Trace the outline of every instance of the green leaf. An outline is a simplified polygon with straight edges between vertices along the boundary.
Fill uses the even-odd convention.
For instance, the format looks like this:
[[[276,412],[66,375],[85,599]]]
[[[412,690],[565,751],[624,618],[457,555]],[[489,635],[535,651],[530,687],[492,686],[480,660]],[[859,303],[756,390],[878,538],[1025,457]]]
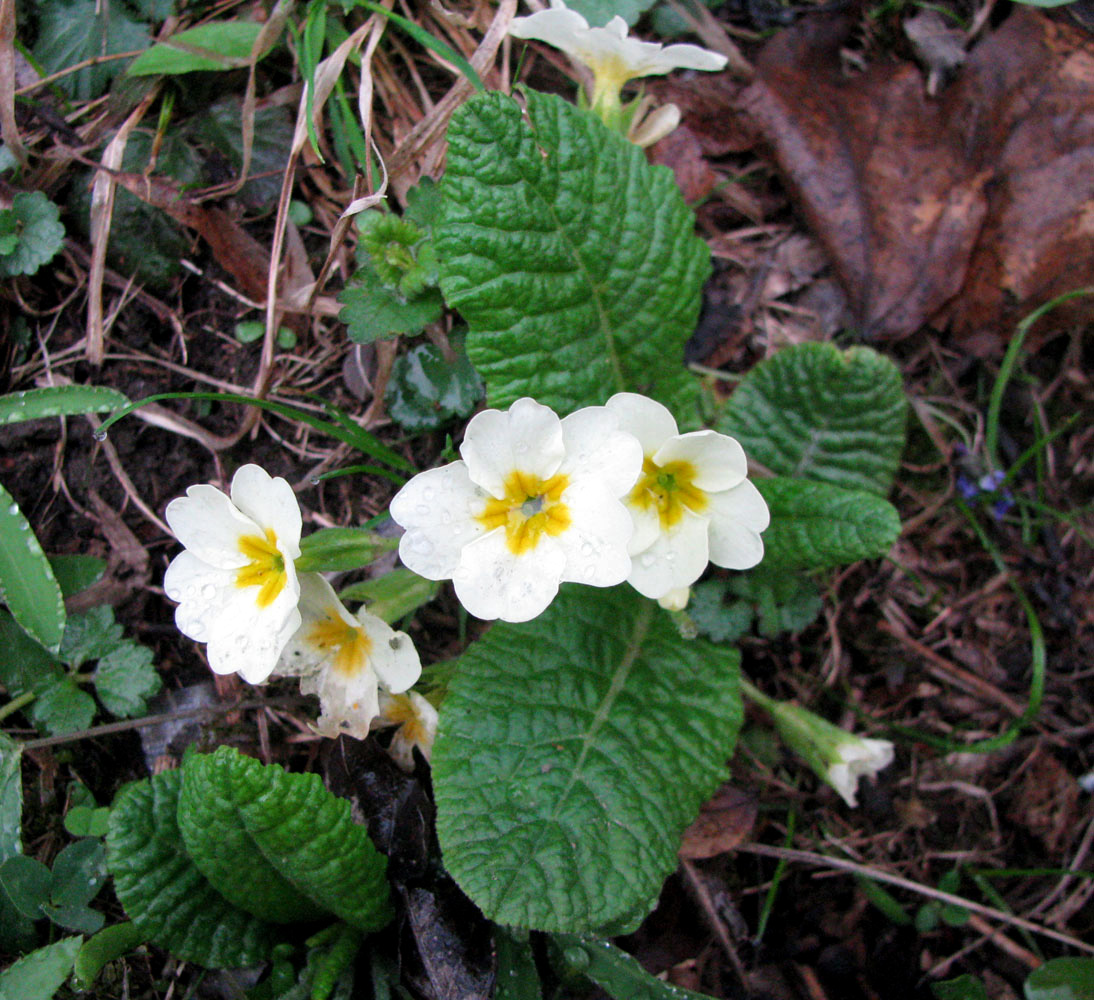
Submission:
[[[412,334],[420,332],[425,326],[438,320],[443,313],[443,299],[434,287],[409,300],[385,286],[371,264],[366,264],[356,271],[337,298],[344,306],[339,315],[340,321],[347,325],[347,335],[353,342],[366,343],[400,334]]]
[[[590,26],[597,27],[605,25],[614,16],[622,16],[629,27],[633,27],[643,13],[653,7],[657,0],[570,0],[567,4],[568,9],[575,11],[585,18]]]
[[[115,622],[113,608],[108,605],[101,605],[70,617],[67,622],[59,654],[62,660],[73,668],[77,668],[86,662],[97,660],[117,648],[124,642],[122,626]]]
[[[563,950],[564,959],[571,969],[588,977],[617,1000],[711,1000],[707,996],[663,981],[646,972],[635,958],[606,941],[587,936],[561,934],[555,936],[555,941]]]
[[[42,906],[42,912],[54,923],[67,929],[83,934],[94,934],[102,928],[105,921],[105,914],[85,906],[76,904],[72,905],[67,904],[61,905],[47,903]]]
[[[67,598],[88,588],[101,578],[106,568],[106,561],[90,555],[78,554],[62,554],[48,557],[50,564],[63,596]]]
[[[430,234],[443,221],[444,211],[444,200],[441,186],[428,177],[423,177],[416,185],[408,190],[406,196],[406,207],[403,218],[417,225]]]
[[[70,808],[64,818],[64,826],[67,832],[77,837],[103,837],[107,832],[109,827],[110,807],[96,807],[84,805],[78,805]]]
[[[22,791],[20,762],[22,747],[5,734],[0,733],[0,863],[22,851],[21,840]]]
[[[470,416],[483,394],[482,383],[461,345],[453,344],[456,355],[454,362],[449,363],[435,345],[430,343],[417,346],[395,360],[385,398],[391,417],[407,431],[414,432],[437,429],[454,418]]]
[[[295,563],[298,572],[345,572],[363,568],[384,554],[398,548],[398,539],[382,536],[365,528],[338,527],[318,530],[301,539],[301,555]]]
[[[737,651],[681,639],[667,614],[626,586],[605,591],[568,585],[548,610],[532,623],[495,625],[463,655],[443,706],[433,760],[438,832],[447,869],[487,917],[499,923],[552,931],[594,929],[624,916],[640,916],[655,904],[663,880],[674,867],[680,834],[725,775],[724,762],[732,751],[741,720]]]
[[[100,4],[95,0],[49,0],[38,5],[38,38],[32,53],[45,74],[51,74],[96,57],[146,49],[151,41],[147,26],[132,21],[121,4]],[[114,77],[125,69],[126,61],[118,58],[62,76],[54,85],[72,99],[84,101],[100,95]]]
[[[27,692],[41,693],[55,683],[64,673],[56,659],[17,625],[10,614],[0,609],[0,648],[6,652],[0,659],[0,681],[7,690],[8,695],[15,697]]]
[[[7,859],[0,866],[0,886],[7,897],[21,915],[30,919],[38,919],[43,916],[42,906],[49,902],[52,879],[51,871],[38,860],[18,853]]]
[[[787,347],[757,366],[740,382],[716,428],[738,439],[749,456],[777,474],[804,478],[885,496],[890,491],[904,446],[907,403],[899,371],[889,359],[864,346],[841,351],[829,343],[808,343]]]
[[[107,877],[106,860],[106,850],[99,838],[85,838],[77,841],[65,847],[54,859],[50,895],[51,902],[59,906],[82,906],[92,901],[101,888]]]
[[[1057,958],[1048,961],[1029,975],[1024,985],[1025,1000],[1094,1000],[1094,958]]]
[[[754,481],[771,511],[771,525],[763,534],[765,553],[763,565],[768,570],[793,568],[816,569],[838,566],[862,559],[882,557],[888,552],[901,530],[899,516],[891,504],[874,494],[805,480],[776,477]]]
[[[41,191],[17,192],[13,197],[11,209],[0,211],[10,235],[17,235],[16,243],[0,257],[0,276],[33,275],[56,255],[63,244],[65,230],[59,219],[61,210]]]
[[[349,802],[330,794],[317,774],[288,774],[278,765],[265,766],[229,747],[221,747],[212,755],[194,755],[186,762],[179,804],[179,827],[188,851],[195,864],[226,898],[271,922],[307,919],[327,911],[365,932],[384,926],[390,916],[385,857],[375,850],[365,828],[352,822]]]
[[[720,580],[708,580],[693,587],[692,596],[686,609],[687,614],[702,635],[717,643],[733,643],[750,630],[755,612],[750,604],[740,601],[727,605],[722,601],[726,591],[725,582]]]
[[[108,863],[118,898],[143,937],[177,957],[212,969],[251,966],[266,959],[277,940],[275,927],[235,906],[217,892],[188,857],[180,835],[176,816],[182,772],[170,771],[124,787],[114,802],[107,841]]]
[[[493,1000],[542,1000],[542,987],[528,935],[496,926],[493,931],[497,961],[496,990]]]
[[[365,603],[369,612],[389,624],[393,624],[434,598],[441,587],[439,582],[428,580],[404,568],[397,568],[381,576],[356,583],[342,590],[339,595],[342,602],[357,601]]]
[[[107,711],[118,717],[133,717],[147,712],[146,699],[156,694],[161,689],[161,680],[153,665],[154,654],[151,649],[135,642],[126,641],[99,660],[93,675],[93,680],[99,700]]]
[[[145,941],[145,936],[134,922],[129,921],[107,927],[97,933],[83,944],[76,957],[73,969],[74,985],[81,990],[89,990],[103,967],[109,962],[121,957]]]
[[[26,519],[10,494],[0,485],[0,600],[4,601],[16,622],[40,644],[55,653],[59,647],[65,626],[65,612],[61,592],[48,561]]]
[[[27,709],[33,723],[51,735],[82,731],[90,726],[96,712],[96,704],[90,694],[80,688],[73,678],[63,675],[43,690]]]
[[[644,393],[666,404],[685,428],[696,423],[697,385],[683,366],[683,348],[697,321],[702,287],[710,271],[708,247],[694,234],[694,220],[669,169],[648,164],[641,150],[604,126],[596,117],[556,97],[528,90],[526,118],[516,101],[497,92],[474,97],[455,112],[448,130],[448,165],[443,184],[447,217],[434,236],[444,297],[468,322],[467,352],[486,382],[489,405],[504,408],[521,396],[530,396],[564,414],[584,405],[603,403],[610,394],[623,389]]]
[[[196,71],[222,71],[249,65],[252,48],[262,29],[260,24],[244,21],[223,21],[206,23],[173,35],[165,41],[157,43],[137,57],[130,65],[127,72],[130,76],[153,75],[176,75]]]
[[[40,948],[21,958],[0,974],[0,1000],[49,1000],[64,983],[72,969],[73,963],[82,941],[81,937],[73,936]]]
[[[989,1000],[986,990],[982,982],[972,975],[966,974],[954,979],[931,984],[931,991],[938,1000]]]

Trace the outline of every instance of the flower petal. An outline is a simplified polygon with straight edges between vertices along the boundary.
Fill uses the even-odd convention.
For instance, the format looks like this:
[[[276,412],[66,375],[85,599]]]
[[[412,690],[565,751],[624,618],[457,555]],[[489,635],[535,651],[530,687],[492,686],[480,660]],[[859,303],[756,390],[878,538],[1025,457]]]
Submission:
[[[165,517],[175,536],[190,552],[209,565],[224,569],[234,569],[245,565],[248,560],[239,547],[239,537],[248,534],[262,534],[257,524],[237,509],[227,495],[211,485],[200,484],[188,487],[186,496],[174,499],[166,506]]]
[[[357,620],[371,641],[370,663],[381,685],[387,690],[395,694],[403,692],[416,683],[422,673],[419,655],[410,637],[404,632],[397,632],[378,617],[369,613],[362,608],[357,615]]]
[[[575,483],[562,495],[572,519],[570,528],[553,540],[564,551],[566,560],[561,579],[599,587],[613,586],[626,580],[632,566],[627,547],[633,531],[633,523],[628,508],[609,494],[600,483]]]
[[[217,673],[238,672],[249,684],[263,683],[274,670],[282,651],[300,625],[301,617],[296,607],[296,588],[287,586],[273,603],[265,608],[260,608],[249,593],[252,588],[234,590],[216,618],[210,622],[207,654],[210,666]]]
[[[708,564],[708,520],[684,508],[680,520],[670,532],[663,532],[648,549],[632,557],[632,569],[626,580],[645,596],[657,599],[676,589],[690,586],[702,573]]]
[[[669,410],[657,401],[638,394],[624,392],[612,396],[606,404],[607,408],[618,416],[620,428],[636,437],[642,446],[644,455],[651,456],[670,438],[677,435],[678,430],[676,422]]]
[[[572,47],[580,34],[589,30],[588,21],[577,12],[568,10],[562,5],[557,6],[553,4],[551,9],[527,16],[517,17],[512,20],[508,29],[509,35],[516,38],[542,41],[568,54],[575,55]]]
[[[627,503],[626,505],[633,521],[634,529],[628,544],[628,553],[632,556],[649,548],[657,539],[661,532],[661,528],[659,512],[655,506],[642,507],[638,505]]]
[[[379,713],[377,676],[371,669],[357,671],[348,678],[333,670],[323,670],[302,678],[300,689],[303,694],[319,694],[321,713],[313,728],[318,734],[331,738],[344,734],[360,739],[366,738],[373,720]]]
[[[688,462],[695,470],[693,485],[708,493],[729,490],[741,483],[747,475],[747,462],[743,447],[733,438],[708,429],[671,437],[653,454],[653,461],[659,466],[678,461]]]
[[[400,541],[400,557],[406,566],[427,579],[438,580],[451,577],[458,566],[463,546],[485,533],[486,528],[474,518],[482,509],[488,495],[469,479],[466,463],[458,461],[438,469],[430,470],[415,476],[396,494],[389,507],[391,517],[407,531]]]
[[[710,520],[709,538],[710,558],[715,565],[731,569],[747,569],[758,564],[763,556],[763,543],[759,533],[766,529],[770,521],[770,514],[765,501],[755,486],[746,479],[732,489],[724,492],[708,494],[709,506],[705,512]]]
[[[474,416],[467,426],[460,454],[466,464],[470,480],[500,500],[506,496],[506,481],[515,469],[544,480],[554,476],[565,454],[560,418],[549,408],[525,397],[513,402],[508,411],[486,410]]]
[[[190,551],[184,550],[173,559],[165,572],[164,587],[166,595],[180,604],[175,610],[176,624],[180,632],[199,643],[208,640],[211,621],[227,603],[235,589],[233,572],[213,567],[201,560]]]
[[[522,556],[514,556],[508,549],[504,528],[491,531],[465,546],[453,581],[457,596],[469,613],[484,620],[500,619],[511,622],[529,621],[545,610],[556,595],[566,563],[566,554],[553,538],[542,538],[532,551]]]
[[[583,480],[597,480],[613,498],[622,496],[633,488],[641,471],[643,456],[642,447],[636,437],[619,429],[619,417],[606,407],[591,406],[581,409],[563,418],[561,423],[566,454],[558,470],[576,483]]]
[[[233,478],[231,488],[231,498],[236,507],[263,529],[273,529],[276,533],[278,547],[284,555],[295,560],[300,554],[299,545],[302,527],[302,520],[298,502],[290,485],[282,477],[271,477],[262,467],[252,464],[239,467]]]

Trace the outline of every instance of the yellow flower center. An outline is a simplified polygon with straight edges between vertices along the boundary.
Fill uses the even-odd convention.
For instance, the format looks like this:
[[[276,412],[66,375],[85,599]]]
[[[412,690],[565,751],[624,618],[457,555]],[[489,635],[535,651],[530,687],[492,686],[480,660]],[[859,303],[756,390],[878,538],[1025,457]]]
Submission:
[[[239,549],[249,562],[237,571],[236,586],[240,588],[259,586],[256,602],[261,609],[267,607],[278,597],[285,585],[287,576],[284,558],[277,547],[277,537],[273,528],[266,528],[265,536],[247,535],[239,537]]]
[[[643,510],[655,508],[658,513],[662,530],[667,532],[682,519],[684,507],[699,515],[706,509],[708,502],[705,492],[696,487],[693,482],[697,472],[690,462],[682,461],[669,462],[662,466],[657,465],[650,457],[645,457],[641,475],[629,498],[629,502]]]
[[[389,722],[399,727],[403,738],[409,742],[424,744],[428,734],[421,718],[415,708],[413,700],[406,694],[391,696],[384,712],[384,718]]]
[[[515,469],[505,481],[505,498],[489,498],[477,520],[489,530],[505,527],[507,547],[516,556],[532,551],[544,535],[557,536],[569,528],[572,520],[567,505],[561,502],[561,496],[569,485],[569,478],[560,474],[546,480]]]
[[[307,634],[307,641],[325,653],[331,654],[331,664],[334,671],[346,678],[353,677],[367,667],[372,643],[362,627],[348,624],[335,609],[329,608],[314,624]]]

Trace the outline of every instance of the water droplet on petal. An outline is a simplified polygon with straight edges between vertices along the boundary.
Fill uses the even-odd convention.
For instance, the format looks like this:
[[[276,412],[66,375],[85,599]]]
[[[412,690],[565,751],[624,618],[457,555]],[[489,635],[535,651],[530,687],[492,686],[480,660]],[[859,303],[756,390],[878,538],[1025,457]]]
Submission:
[[[529,449],[528,444],[522,441],[516,444],[514,450],[517,454],[522,454],[526,453]]]
[[[423,535],[420,535],[415,538],[410,547],[413,551],[423,555],[428,555],[433,552],[434,547],[431,541]]]
[[[423,491],[423,497],[426,501],[430,501],[434,498],[435,492],[432,487],[426,487]]]
[[[443,524],[450,524],[452,520],[452,513],[446,509],[442,511],[441,516],[441,520]]]
[[[581,554],[586,557],[590,557],[594,555],[595,549],[591,542],[585,541],[581,547]]]
[[[594,577],[595,573],[595,568],[591,565],[587,565],[583,571],[583,576],[586,581],[590,580]]]
[[[655,557],[650,553],[647,552],[641,556],[640,561],[642,568],[648,568],[653,566],[656,561]]]
[[[171,600],[177,602],[181,601],[182,595],[178,588],[168,588],[165,592],[167,597]]]
[[[423,504],[419,504],[416,508],[416,513],[423,516],[428,516],[430,513],[430,509],[427,505]]]
[[[205,584],[201,589],[201,596],[207,600],[212,600],[216,595],[217,591],[215,585],[211,584]]]
[[[666,560],[671,563],[676,559],[676,552],[671,550],[666,553]]]

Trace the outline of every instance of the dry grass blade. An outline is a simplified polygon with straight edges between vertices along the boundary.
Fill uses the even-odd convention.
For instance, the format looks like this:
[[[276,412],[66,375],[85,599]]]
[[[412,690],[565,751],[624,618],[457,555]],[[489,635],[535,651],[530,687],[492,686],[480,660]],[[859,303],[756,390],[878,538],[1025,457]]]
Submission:
[[[15,9],[15,0],[0,0],[0,133],[5,144],[22,166],[26,166],[28,162],[26,150],[19,132],[15,116],[15,50],[14,45],[16,28]]]

